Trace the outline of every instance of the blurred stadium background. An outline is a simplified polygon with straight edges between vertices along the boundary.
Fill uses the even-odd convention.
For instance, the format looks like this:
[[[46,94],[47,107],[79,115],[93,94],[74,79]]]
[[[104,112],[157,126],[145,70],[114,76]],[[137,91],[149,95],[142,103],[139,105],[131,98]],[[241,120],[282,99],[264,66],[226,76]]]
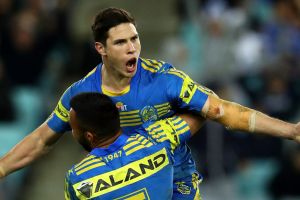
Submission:
[[[125,8],[135,16],[142,44],[142,57],[160,59],[171,63],[191,76],[194,80],[214,90],[222,98],[234,101],[267,113],[272,116],[292,122],[300,121],[300,0],[294,0],[113,0],[0,0],[0,155],[4,154],[37,126],[47,118],[54,108],[62,92],[73,82],[82,77],[99,63],[100,59],[94,50],[92,36],[90,27],[94,16],[100,9],[110,6]],[[196,137],[192,138],[190,144],[198,167],[204,178],[200,188],[203,198],[209,200],[293,200],[300,199],[300,146],[294,142],[265,136],[258,136],[228,131],[216,123],[208,122]],[[52,151],[31,166],[0,181],[0,199],[9,200],[44,200],[63,199],[64,177],[66,170],[83,157],[84,153],[68,132]]]

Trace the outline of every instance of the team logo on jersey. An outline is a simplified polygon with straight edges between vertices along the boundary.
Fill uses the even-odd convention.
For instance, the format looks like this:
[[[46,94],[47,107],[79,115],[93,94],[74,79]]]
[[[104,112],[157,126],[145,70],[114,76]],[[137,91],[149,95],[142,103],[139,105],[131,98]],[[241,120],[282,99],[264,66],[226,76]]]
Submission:
[[[83,182],[77,189],[81,194],[88,198],[91,197],[93,188],[93,183],[89,182]]]
[[[187,195],[191,193],[191,187],[185,184],[185,182],[178,182],[174,183],[177,185],[177,190],[182,194],[183,194]]]
[[[156,108],[155,108],[152,106],[145,106],[144,108],[140,110],[140,116],[143,122],[152,121],[156,121],[158,118],[158,116]]]
[[[121,102],[118,102],[117,101],[116,106],[120,112],[123,111],[127,111],[127,105],[126,105]]]

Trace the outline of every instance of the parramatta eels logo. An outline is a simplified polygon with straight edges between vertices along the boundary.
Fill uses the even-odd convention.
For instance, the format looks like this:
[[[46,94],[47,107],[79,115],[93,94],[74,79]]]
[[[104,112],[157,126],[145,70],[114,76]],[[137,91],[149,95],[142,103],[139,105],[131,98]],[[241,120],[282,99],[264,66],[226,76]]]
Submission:
[[[178,182],[174,183],[177,185],[177,190],[182,194],[183,194],[187,195],[191,193],[191,187],[185,184],[185,182]]]
[[[156,108],[155,108],[152,106],[145,106],[144,108],[140,110],[140,116],[143,122],[152,121],[156,121],[158,118],[158,116]]]
[[[93,183],[89,182],[83,182],[77,189],[81,194],[88,198],[91,197],[93,188]]]

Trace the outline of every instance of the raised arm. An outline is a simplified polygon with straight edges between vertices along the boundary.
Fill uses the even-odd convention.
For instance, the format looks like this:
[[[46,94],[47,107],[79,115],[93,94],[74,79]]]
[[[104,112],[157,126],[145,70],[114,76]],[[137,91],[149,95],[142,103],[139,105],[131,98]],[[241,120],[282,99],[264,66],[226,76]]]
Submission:
[[[58,134],[53,131],[45,122],[43,124],[27,136],[19,143],[14,147],[4,156],[0,160],[0,178],[2,178],[17,170],[22,168],[28,165],[41,156],[48,152],[53,145],[63,134]]]
[[[300,125],[290,123],[277,119],[271,117],[265,114],[260,112],[243,106],[235,103],[223,100],[210,94],[202,110],[202,114],[205,118],[213,120],[218,122],[222,124],[227,128],[231,130],[237,130],[256,133],[260,133],[273,136],[296,140],[300,143],[299,133],[300,135]]]

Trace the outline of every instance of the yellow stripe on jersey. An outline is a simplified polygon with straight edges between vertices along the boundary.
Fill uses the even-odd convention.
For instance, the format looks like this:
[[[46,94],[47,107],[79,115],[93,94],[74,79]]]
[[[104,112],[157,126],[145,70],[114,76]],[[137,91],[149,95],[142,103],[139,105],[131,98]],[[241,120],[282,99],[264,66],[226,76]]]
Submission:
[[[158,121],[146,128],[148,132],[153,138],[159,142],[163,142],[167,140],[169,140],[171,144],[171,149],[173,152],[175,148],[180,144],[179,135],[184,133],[189,130],[190,130],[189,127],[186,122],[177,116],[174,116],[174,117]]]
[[[163,116],[169,112],[171,108],[171,105],[167,102],[168,103],[160,104],[161,105],[157,105],[153,106],[157,109],[157,113],[159,117]]]
[[[169,112],[170,110],[171,109],[166,109],[164,110],[158,111],[158,113],[157,113],[159,117],[163,116]]]
[[[159,61],[151,59],[147,59],[147,61],[151,62],[152,64],[158,66],[160,69],[164,63],[165,65],[165,62],[161,61]]]
[[[184,102],[187,104],[190,102],[197,89],[197,87],[193,80],[188,77],[186,77],[183,82],[182,89],[181,87],[180,97],[183,101]]]
[[[161,121],[157,121],[159,122],[156,122],[153,124],[147,127],[146,130],[151,134],[156,135],[158,131],[159,132],[163,131],[163,130],[161,126],[161,122],[160,124]]]
[[[187,123],[181,118],[177,116],[175,116],[171,118],[170,119],[171,124],[169,125],[173,126],[173,127],[176,131],[179,136],[181,134],[178,132],[182,132],[182,133],[185,131],[181,131],[185,129],[187,132],[189,129],[189,127]],[[187,126],[187,130],[186,128]]]
[[[153,145],[152,142],[147,139],[143,136],[138,134],[134,136],[132,136],[128,139],[126,143],[127,143],[123,148],[124,152],[125,150],[126,155],[129,155],[143,148],[149,147]]]
[[[164,107],[157,109],[157,113],[158,112],[167,111],[165,110],[169,111],[171,107]]]
[[[180,127],[175,126],[175,127],[177,130],[177,134],[180,135],[188,131],[189,130],[190,130],[189,126],[183,121],[180,125]]]
[[[140,144],[135,147],[127,151],[125,151],[125,153],[127,156],[133,153],[146,147],[147,146],[141,145]]]
[[[133,126],[137,126],[142,124],[144,122],[139,122],[137,123],[129,123],[125,124],[127,123],[123,124],[122,125],[122,122],[120,126],[122,127]]]
[[[160,104],[153,106],[158,109],[168,107],[170,107],[170,103],[168,102],[166,103]]]
[[[76,190],[83,184],[88,182],[94,186],[90,197],[91,199],[105,194],[116,190],[139,181],[145,179],[154,174],[155,174],[167,166],[170,162],[165,147],[163,149],[141,159],[126,165],[122,167],[112,171],[98,175],[72,185],[77,197],[82,196],[80,191]]]
[[[136,114],[137,115],[127,115],[129,116],[123,115],[125,116],[120,116],[120,120],[125,119],[131,119],[136,118],[140,118],[140,116]]]
[[[141,66],[146,70],[150,71],[154,73],[159,71],[159,70],[162,66],[164,63],[165,62],[157,61],[158,60],[145,59],[141,58]]]
[[[123,147],[124,151],[125,151],[130,148],[140,143],[138,142],[140,141],[134,141],[132,142],[131,142],[123,146],[125,147]]]
[[[83,164],[86,162],[91,160],[97,156],[92,155],[88,155],[87,157],[83,159],[80,163],[77,164],[76,163],[75,168],[81,167],[79,166]]]
[[[120,123],[121,127],[131,126],[135,126],[140,125],[143,123],[139,115],[139,110],[134,110],[132,111],[128,111],[128,112],[126,111],[120,112]]]
[[[126,111],[120,112],[120,116],[125,116],[123,115],[127,116],[126,115],[138,114],[139,112],[139,110],[134,110],[132,111],[127,111],[129,112]]]
[[[69,192],[69,188],[70,186],[66,178],[65,178],[64,193],[65,200],[71,200]]]
[[[100,162],[96,164],[94,164],[85,168],[81,169],[75,173],[78,175],[79,175],[91,170],[97,167],[103,166],[106,164],[104,162]]]
[[[90,76],[91,75],[96,71],[97,67],[96,67],[88,73],[84,78],[86,78]]]
[[[74,171],[80,171],[78,170],[82,169],[87,166],[92,164],[97,163],[102,161],[102,158],[94,158],[90,160],[77,167],[73,168],[76,170]]]
[[[69,121],[69,111],[62,105],[61,100],[60,100],[57,105],[54,112],[62,121],[67,122]]]
[[[148,140],[143,136],[139,135],[136,135],[136,139],[143,145],[144,145],[148,142],[150,141]]]
[[[148,67],[153,67],[154,69],[159,70],[159,68],[162,67],[156,64],[151,63],[149,60],[145,59],[141,59],[143,63],[144,62]]]
[[[183,79],[187,78],[189,76],[187,75],[183,72],[179,70],[175,69],[172,69],[168,71],[168,74],[172,74],[177,76]]]
[[[129,85],[123,90],[119,92],[110,91],[104,88],[102,84],[101,88],[103,93],[104,94],[108,96],[114,97],[116,96],[120,96],[125,94],[129,92],[130,90],[130,85]]]
[[[130,122],[128,123],[137,122],[141,122],[141,119],[139,118],[135,119],[131,119],[125,120],[120,120],[121,123],[127,123]]]
[[[175,116],[171,118],[170,117],[170,121],[174,124],[177,124],[178,122],[183,121],[180,117],[176,116]]]
[[[157,70],[149,67],[144,63],[142,61],[141,65],[144,69],[154,73],[158,71]]]

